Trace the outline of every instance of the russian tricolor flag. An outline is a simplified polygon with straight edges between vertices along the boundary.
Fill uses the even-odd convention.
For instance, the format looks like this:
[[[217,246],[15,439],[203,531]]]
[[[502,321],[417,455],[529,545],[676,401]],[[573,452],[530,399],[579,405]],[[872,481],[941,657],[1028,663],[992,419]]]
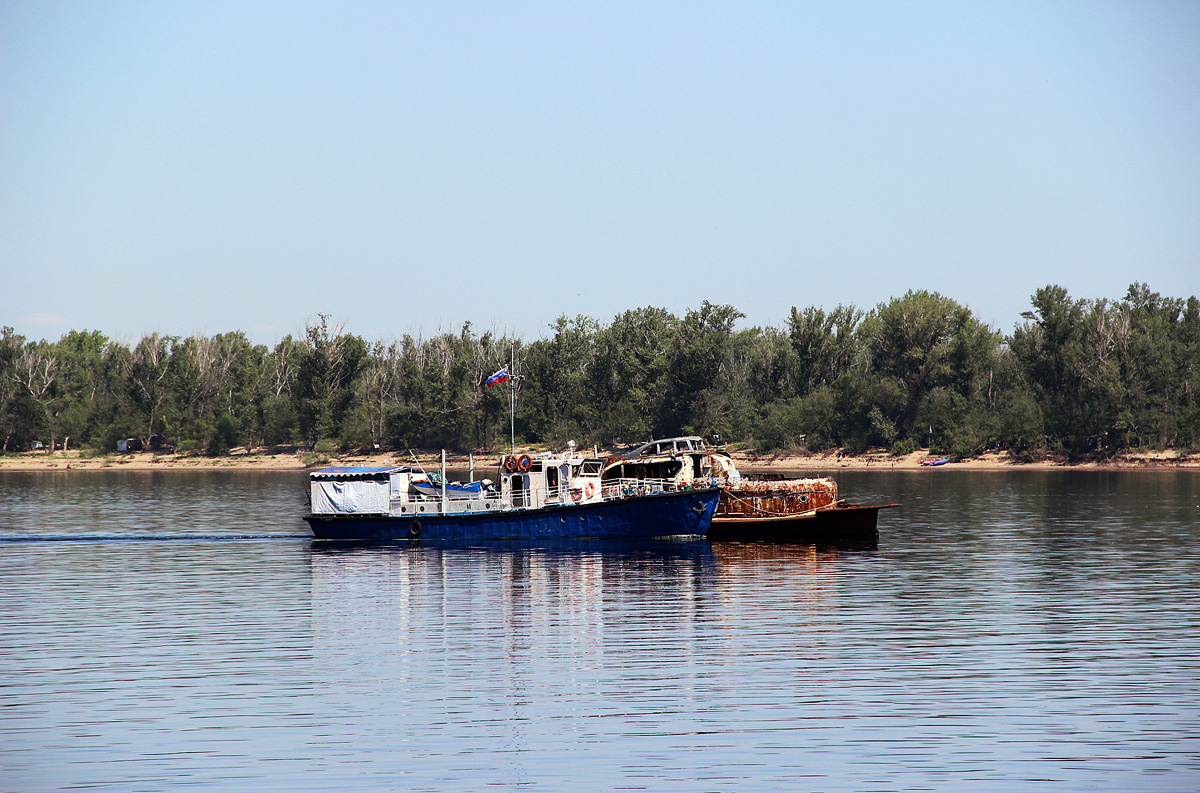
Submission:
[[[509,379],[509,375],[507,368],[503,368],[492,375],[485,381],[485,385],[489,388],[495,384],[507,382]]]

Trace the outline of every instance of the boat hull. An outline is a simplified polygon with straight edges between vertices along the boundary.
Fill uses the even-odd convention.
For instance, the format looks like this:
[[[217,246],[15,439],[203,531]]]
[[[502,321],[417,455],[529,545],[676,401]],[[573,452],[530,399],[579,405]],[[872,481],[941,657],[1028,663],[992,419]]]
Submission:
[[[418,517],[381,515],[319,514],[306,517],[316,539],[367,541],[418,539],[425,540],[532,540],[594,538],[636,539],[676,535],[703,535],[708,531],[719,500],[720,490],[712,488],[650,495],[623,500],[531,509],[469,513],[429,514]]]
[[[837,545],[875,546],[878,542],[877,522],[879,510],[896,506],[898,504],[862,505],[839,502],[838,504],[798,514],[772,517],[734,517],[717,515],[705,537],[711,541],[799,543]]]

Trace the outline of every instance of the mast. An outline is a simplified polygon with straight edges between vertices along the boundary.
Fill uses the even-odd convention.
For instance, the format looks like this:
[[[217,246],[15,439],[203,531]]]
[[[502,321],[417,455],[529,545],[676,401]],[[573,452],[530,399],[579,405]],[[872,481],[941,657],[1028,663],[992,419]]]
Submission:
[[[510,398],[510,453],[515,455],[515,398],[516,380],[514,367],[515,355],[515,344],[510,343],[510,359],[509,376]]]

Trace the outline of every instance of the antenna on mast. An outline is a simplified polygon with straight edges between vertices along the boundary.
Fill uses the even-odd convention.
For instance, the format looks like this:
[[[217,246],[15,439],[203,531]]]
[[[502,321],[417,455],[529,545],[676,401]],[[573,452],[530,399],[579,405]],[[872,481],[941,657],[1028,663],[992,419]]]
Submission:
[[[515,393],[517,382],[515,376],[510,376],[510,436],[511,454],[515,455]],[[509,372],[515,374],[515,344],[510,341],[510,365]]]

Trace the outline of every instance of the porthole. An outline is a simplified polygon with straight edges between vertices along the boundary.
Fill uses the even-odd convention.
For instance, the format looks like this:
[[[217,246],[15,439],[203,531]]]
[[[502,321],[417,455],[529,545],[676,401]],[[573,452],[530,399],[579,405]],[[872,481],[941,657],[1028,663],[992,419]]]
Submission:
[[[808,501],[808,497],[806,494],[802,494],[799,499],[801,503],[805,503]]]

